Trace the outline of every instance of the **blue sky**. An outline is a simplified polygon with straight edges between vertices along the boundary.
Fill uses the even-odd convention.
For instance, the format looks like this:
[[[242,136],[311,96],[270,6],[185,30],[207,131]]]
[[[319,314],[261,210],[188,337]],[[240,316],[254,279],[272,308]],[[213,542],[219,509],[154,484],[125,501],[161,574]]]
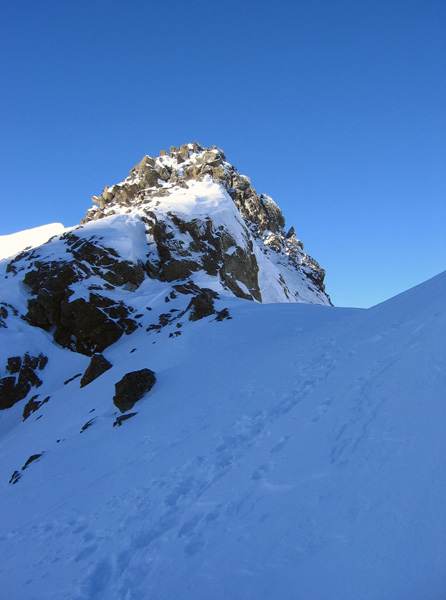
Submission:
[[[3,3],[0,9],[0,152],[1,210],[0,235],[52,222],[76,224],[105,186],[121,181],[144,154],[157,155],[160,149],[192,141],[223,148],[229,161],[250,178],[258,191],[271,195],[283,210],[288,226],[294,225],[307,250],[327,270],[326,285],[335,305],[370,307],[446,269],[446,2],[433,0],[228,2],[77,1],[72,3],[27,0],[19,3]]]

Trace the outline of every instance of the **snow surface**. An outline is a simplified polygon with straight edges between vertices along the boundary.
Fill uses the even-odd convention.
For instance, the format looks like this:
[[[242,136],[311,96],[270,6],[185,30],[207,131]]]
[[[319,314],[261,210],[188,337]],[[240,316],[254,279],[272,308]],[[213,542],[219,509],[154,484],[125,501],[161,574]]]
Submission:
[[[159,333],[147,333],[144,326],[103,352],[114,367],[81,390],[78,379],[63,383],[86,368],[90,359],[59,348],[48,334],[12,317],[8,322],[8,339],[24,340],[49,356],[38,398],[52,397],[24,423],[21,419],[25,400],[0,414],[0,568],[3,599],[16,600],[256,599],[307,600],[443,600],[446,596],[446,434],[446,349],[446,273],[367,311],[298,304],[262,304],[224,297],[217,308],[228,307],[232,319],[217,323],[212,317],[193,323],[184,318],[180,337],[169,337],[175,326],[167,326]],[[139,414],[115,428],[114,385],[127,372],[145,367],[156,371],[157,385],[133,409]],[[162,284],[138,297],[142,309],[163,312]],[[43,456],[21,472],[29,456],[43,452]],[[7,483],[15,469],[22,473],[16,485]]]
[[[0,236],[0,260],[10,257],[28,248],[33,248],[41,245],[48,241],[53,236],[62,234],[65,230],[64,226],[60,223],[53,223],[34,228],[17,232],[12,234]]]

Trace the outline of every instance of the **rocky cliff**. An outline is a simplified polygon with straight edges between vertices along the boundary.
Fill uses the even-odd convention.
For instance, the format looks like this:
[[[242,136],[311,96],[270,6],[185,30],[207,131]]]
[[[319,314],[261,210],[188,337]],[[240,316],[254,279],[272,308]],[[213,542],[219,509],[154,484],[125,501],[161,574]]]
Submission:
[[[197,142],[179,147],[171,147],[169,153],[162,151],[156,159],[146,156],[133,168],[124,182],[105,188],[101,195],[92,199],[96,205],[90,209],[82,223],[86,223],[115,214],[140,214],[145,223],[149,244],[155,244],[156,252],[152,247],[150,275],[163,280],[183,279],[202,269],[211,276],[218,276],[223,285],[237,296],[263,301],[300,301],[325,304],[330,303],[323,284],[325,274],[316,261],[303,252],[303,244],[296,236],[293,226],[286,233],[284,216],[275,202],[268,196],[258,194],[246,176],[239,174],[236,168],[226,161],[225,153],[217,147],[203,148]],[[193,215],[182,209],[182,200],[186,194],[181,190],[189,190],[199,182],[214,182],[233,202],[243,220],[244,243],[238,246],[231,233],[230,223],[221,223],[216,227],[213,206],[208,206],[208,213],[194,210]],[[260,252],[276,264],[301,274],[306,284],[302,300],[298,289],[289,290],[283,273],[279,273],[277,280],[283,291],[273,298],[262,296],[258,277]],[[241,281],[248,289],[248,293],[236,283]],[[188,240],[180,239],[186,233]],[[236,252],[227,252],[234,247]]]

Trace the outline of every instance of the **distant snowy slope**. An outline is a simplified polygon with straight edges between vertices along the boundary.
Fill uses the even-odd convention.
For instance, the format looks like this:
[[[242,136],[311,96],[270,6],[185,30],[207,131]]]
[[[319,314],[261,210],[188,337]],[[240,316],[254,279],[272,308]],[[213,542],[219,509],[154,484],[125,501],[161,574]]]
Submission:
[[[14,340],[34,330],[33,343],[49,356],[48,365],[40,373],[39,399],[50,399],[22,423],[25,400],[0,413],[0,567],[3,596],[9,600],[133,600],[140,599],[247,600],[443,600],[446,596],[446,460],[446,345],[446,273],[367,311],[301,304],[261,304],[226,296],[215,301],[217,309],[227,308],[231,319],[216,321],[215,314],[193,322],[177,311],[181,298],[166,299],[160,288],[142,286],[139,298],[142,325],[107,348],[104,354],[113,367],[82,389],[74,376],[86,370],[91,358],[56,346],[48,333],[8,316]],[[154,388],[133,407],[136,415],[115,427],[114,386],[126,372],[144,368],[152,369],[158,378]],[[177,319],[158,329],[148,328],[149,316],[170,309]]]
[[[65,229],[61,223],[53,223],[26,230],[20,231],[12,234],[0,236],[0,260],[10,257],[28,248],[33,248],[41,245],[48,241],[52,236],[61,234]]]

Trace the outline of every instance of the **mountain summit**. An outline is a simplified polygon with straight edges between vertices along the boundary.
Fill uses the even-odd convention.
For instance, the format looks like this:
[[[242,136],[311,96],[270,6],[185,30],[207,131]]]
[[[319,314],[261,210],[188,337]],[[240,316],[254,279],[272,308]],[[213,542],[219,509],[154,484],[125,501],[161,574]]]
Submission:
[[[169,153],[162,151],[157,159],[146,156],[133,168],[124,182],[105,188],[101,195],[92,199],[96,206],[90,209],[82,223],[86,223],[112,215],[136,215],[144,222],[148,248],[146,269],[150,277],[164,281],[190,278],[212,278],[214,288],[220,292],[262,302],[292,301],[321,304],[330,304],[323,285],[325,273],[314,259],[303,252],[303,244],[297,238],[293,227],[285,231],[285,220],[280,209],[269,196],[259,195],[252,186],[248,177],[239,174],[236,168],[226,161],[225,153],[216,147],[203,148],[197,142],[179,147],[171,147]]]

